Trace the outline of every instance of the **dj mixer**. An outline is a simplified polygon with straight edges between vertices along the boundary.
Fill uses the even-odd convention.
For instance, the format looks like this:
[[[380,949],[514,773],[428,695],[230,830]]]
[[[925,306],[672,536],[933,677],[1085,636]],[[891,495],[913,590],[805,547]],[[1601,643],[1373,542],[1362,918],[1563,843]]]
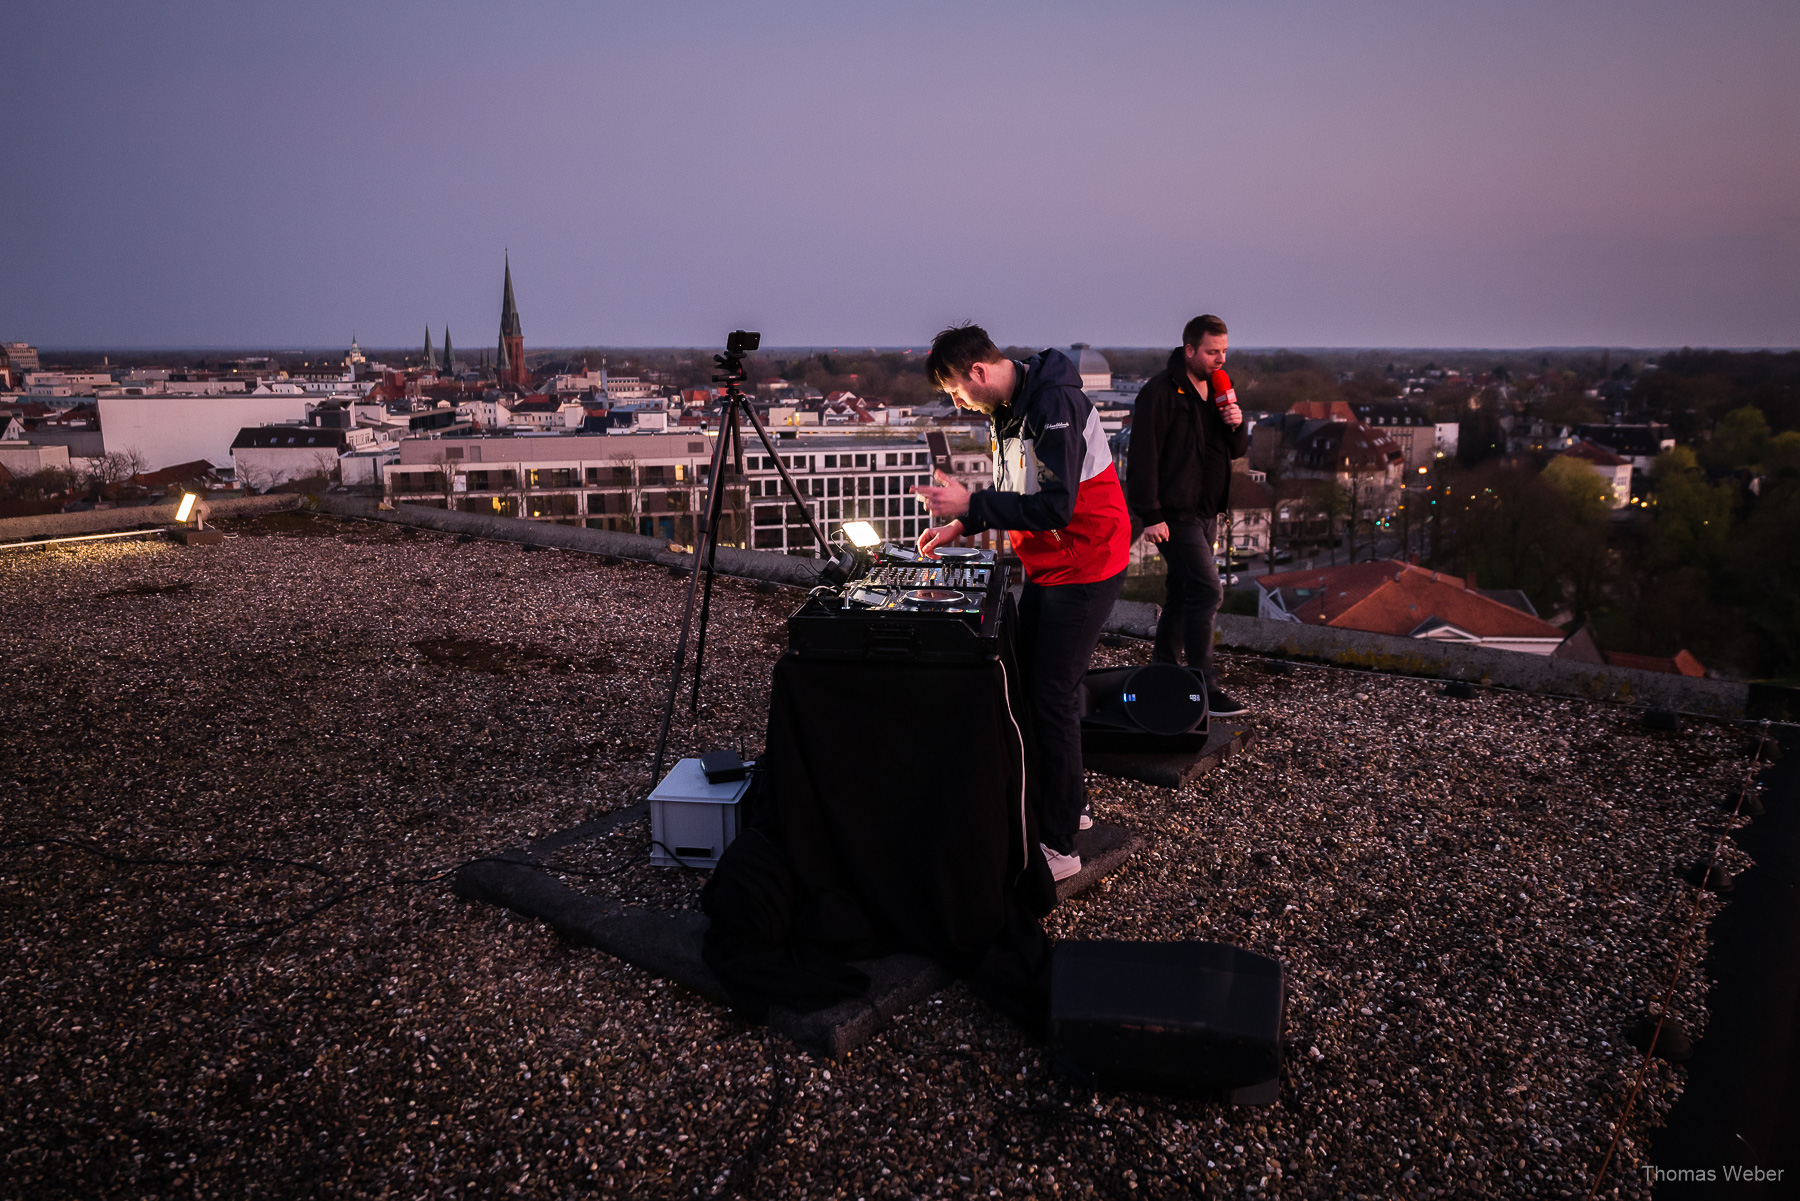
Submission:
[[[788,622],[790,647],[802,656],[826,658],[913,659],[921,661],[969,661],[996,656],[1008,574],[989,551],[942,546],[935,560],[890,542],[859,566],[858,572],[840,586],[817,588]]]

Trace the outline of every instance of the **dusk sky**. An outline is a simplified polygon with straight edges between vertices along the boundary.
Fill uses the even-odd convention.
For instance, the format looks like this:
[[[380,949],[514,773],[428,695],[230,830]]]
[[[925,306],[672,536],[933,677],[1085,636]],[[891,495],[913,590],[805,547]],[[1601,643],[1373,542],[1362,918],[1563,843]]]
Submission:
[[[7,0],[0,105],[8,135],[0,173],[0,338],[56,347],[410,345],[448,325],[460,350],[493,347],[504,253],[509,249],[527,346],[718,344],[734,326],[761,329],[766,344],[919,345],[947,322],[978,319],[1004,344],[1170,345],[1196,312],[1223,314],[1237,346],[1797,346],[1800,335],[1800,3],[1763,3],[660,3],[182,3]]]

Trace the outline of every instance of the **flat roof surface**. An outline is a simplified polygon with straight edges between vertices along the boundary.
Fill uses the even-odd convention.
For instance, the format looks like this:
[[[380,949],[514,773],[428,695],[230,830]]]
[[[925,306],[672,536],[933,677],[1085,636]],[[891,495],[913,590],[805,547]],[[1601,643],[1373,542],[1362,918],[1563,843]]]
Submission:
[[[1214,1191],[1307,1197],[1584,1195],[1639,1063],[1624,1031],[1666,984],[1690,891],[1679,875],[1710,850],[1723,794],[1743,780],[1742,731],[1709,723],[1653,735],[1626,708],[1495,692],[1449,701],[1430,683],[1318,667],[1276,677],[1227,655],[1226,685],[1252,707],[1253,745],[1179,793],[1090,775],[1096,816],[1147,835],[1147,850],[1049,919],[1055,938],[1218,939],[1281,958],[1289,970],[1288,1049],[1279,1106],[1259,1108],[1083,1090],[1053,1074],[1047,1050],[957,985],[918,1006],[841,1062],[813,1058],[705,1000],[495,907],[455,901],[444,875],[457,863],[632,803],[645,793],[681,586],[661,568],[290,513],[224,525],[223,545],[119,544],[1,558],[5,823],[0,893],[10,970],[0,974],[0,1115],[14,1190],[37,1197],[632,1194],[1181,1196]],[[720,746],[760,750],[770,673],[797,597],[719,581],[699,727],[677,721],[674,755]],[[1607,1185],[1621,1196],[1646,1197],[1647,1138],[1681,1090],[1682,1070],[1655,1060]],[[692,906],[697,877],[643,866],[636,851],[588,860],[585,888],[656,907]],[[1707,1024],[1705,979],[1689,969],[1672,1011],[1696,1035]],[[1100,664],[1145,661],[1147,646],[1101,650]]]

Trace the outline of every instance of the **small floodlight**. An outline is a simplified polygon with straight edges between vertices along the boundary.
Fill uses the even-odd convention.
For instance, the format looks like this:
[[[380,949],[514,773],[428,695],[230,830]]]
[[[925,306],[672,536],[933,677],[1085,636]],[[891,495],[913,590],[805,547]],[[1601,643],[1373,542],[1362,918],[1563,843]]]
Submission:
[[[1428,469],[1424,466],[1420,466],[1418,469],[1418,474],[1426,474]]]
[[[171,538],[185,545],[215,545],[223,541],[222,532],[206,527],[206,518],[211,514],[211,506],[195,493],[187,492],[183,496],[176,513],[176,527],[168,533]],[[187,528],[187,523],[192,520],[192,528]]]
[[[842,528],[843,533],[857,549],[865,549],[876,546],[883,540],[872,524],[866,521],[853,521],[845,524]]]

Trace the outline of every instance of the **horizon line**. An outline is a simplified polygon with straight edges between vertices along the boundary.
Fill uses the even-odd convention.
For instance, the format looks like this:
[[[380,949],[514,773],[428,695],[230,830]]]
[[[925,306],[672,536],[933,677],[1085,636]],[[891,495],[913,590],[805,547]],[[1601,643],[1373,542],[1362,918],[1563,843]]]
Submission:
[[[1230,352],[1234,355],[1283,352],[1294,353],[1555,353],[1621,351],[1636,353],[1670,353],[1684,350],[1741,353],[1800,353],[1800,346],[1746,345],[1733,346],[1713,345],[1554,344],[1509,346],[1402,345],[1388,344],[1340,345],[1286,343],[1237,347]],[[217,352],[281,354],[345,351],[342,345],[206,344],[79,344],[27,343],[42,353],[124,353]],[[768,356],[777,352],[880,353],[929,351],[929,344],[805,343],[764,347],[752,355]],[[691,344],[551,344],[526,352],[530,354],[603,351],[665,352],[678,351],[712,352],[719,346]],[[1165,351],[1171,348],[1169,343],[1137,345],[1087,343],[1087,347],[1101,351]],[[421,348],[415,344],[370,345],[362,351],[417,353]]]

